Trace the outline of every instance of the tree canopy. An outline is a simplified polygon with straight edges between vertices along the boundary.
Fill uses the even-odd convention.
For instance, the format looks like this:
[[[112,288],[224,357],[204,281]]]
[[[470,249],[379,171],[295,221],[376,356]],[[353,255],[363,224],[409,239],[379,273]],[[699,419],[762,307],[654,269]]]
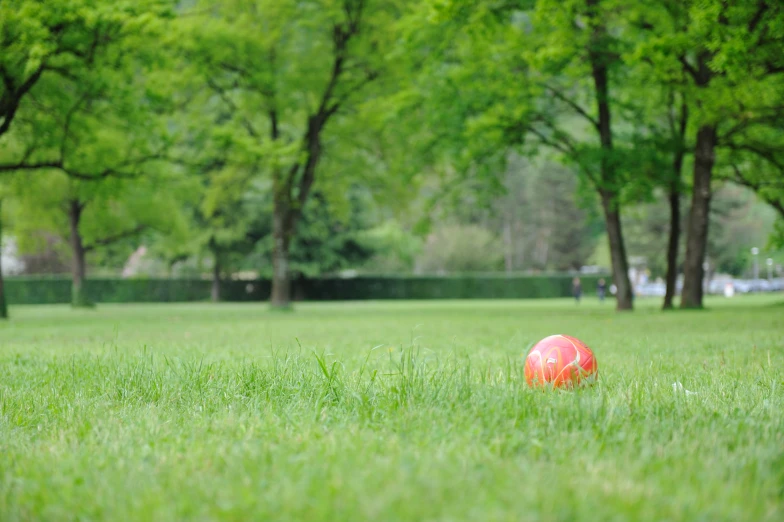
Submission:
[[[665,308],[673,308],[682,276],[681,308],[701,307],[707,269],[743,272],[742,245],[729,218],[741,209],[779,217],[769,228],[768,254],[778,257],[784,236],[784,7],[773,1],[509,0],[489,3],[464,0],[296,0],[210,1],[11,0],[0,3],[0,193],[7,230],[26,256],[58,244],[55,254],[71,261],[75,304],[90,304],[80,289],[90,266],[119,269],[139,247],[169,272],[211,273],[214,300],[219,300],[221,281],[247,273],[272,279],[271,303],[278,308],[291,306],[291,279],[345,271],[578,271],[594,263],[611,270],[618,310],[633,309],[633,267],[643,259],[648,269],[666,280]],[[749,223],[748,238],[763,233]]]

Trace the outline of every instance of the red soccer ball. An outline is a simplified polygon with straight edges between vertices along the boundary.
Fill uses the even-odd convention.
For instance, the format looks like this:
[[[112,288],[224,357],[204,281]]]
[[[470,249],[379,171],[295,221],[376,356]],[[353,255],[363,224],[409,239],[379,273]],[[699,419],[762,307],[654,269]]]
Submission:
[[[527,355],[524,368],[526,381],[532,387],[538,386],[569,387],[580,384],[593,383],[598,375],[597,362],[592,350],[581,341],[573,337],[565,335],[553,335],[543,339],[533,346]]]

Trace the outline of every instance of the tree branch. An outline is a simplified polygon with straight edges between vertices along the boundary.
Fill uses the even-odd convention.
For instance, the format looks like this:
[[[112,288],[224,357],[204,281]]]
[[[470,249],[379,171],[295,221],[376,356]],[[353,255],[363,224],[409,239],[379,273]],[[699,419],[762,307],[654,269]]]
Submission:
[[[538,121],[548,127],[553,134],[553,137],[548,137],[532,125],[527,125],[526,130],[530,132],[536,136],[540,143],[562,153],[568,157],[578,165],[585,175],[592,183],[597,184],[597,180],[588,167],[584,165],[579,156],[579,151],[564,133],[559,132],[557,128],[550,122],[545,119],[541,119]]]
[[[744,186],[754,191],[758,196],[775,209],[784,217],[784,199],[780,198],[775,198],[763,190],[769,188],[784,190],[784,181],[780,184],[770,184],[759,182],[754,182],[746,178],[739,167],[733,163],[732,165],[735,175],[732,181],[739,185]]]
[[[343,6],[346,19],[333,25],[333,64],[331,73],[316,112],[308,117],[308,126],[302,141],[306,156],[304,166],[299,162],[294,163],[290,169],[284,182],[284,192],[288,198],[294,199],[293,192],[295,183],[297,187],[296,204],[290,208],[287,217],[288,226],[293,227],[300,215],[315,180],[315,170],[322,152],[321,133],[330,119],[339,109],[341,105],[350,92],[340,99],[334,100],[337,86],[345,68],[349,43],[359,32],[365,0],[344,0]]]
[[[23,160],[22,162],[9,164],[0,164],[0,172],[35,170],[50,168],[55,169],[62,169],[62,161],[31,163],[27,163]]]
[[[65,160],[65,151],[69,137],[72,118],[82,104],[88,97],[88,91],[82,94],[73,106],[68,110],[64,119],[62,140],[60,144],[60,161],[62,164]]]
[[[545,89],[552,93],[555,97],[565,103],[583,117],[594,127],[598,130],[599,128],[599,122],[575,102],[556,89],[550,86],[545,84]]]
[[[21,171],[49,169],[58,169],[70,177],[74,179],[85,181],[96,181],[111,177],[134,178],[140,175],[137,173],[124,172],[124,168],[138,166],[149,161],[159,160],[167,160],[166,156],[160,153],[156,153],[146,156],[123,162],[93,174],[71,168],[65,165],[62,159],[52,161],[32,163],[28,163],[24,160],[20,162],[7,164],[0,164],[0,172]]]
[[[240,117],[243,125],[246,129],[251,137],[256,138],[258,137],[256,130],[248,119],[241,115],[241,112],[237,106],[226,93],[224,89],[217,84],[211,77],[207,81],[208,84],[225,103],[230,107],[232,111]]]
[[[6,99],[2,101],[3,110],[4,114],[0,115],[4,119],[0,125],[0,137],[7,132],[15,116],[22,98],[33,86],[38,80],[42,74],[44,69],[42,64],[22,85],[17,88],[4,69],[1,72],[7,92],[3,94]]]
[[[366,86],[378,77],[378,73],[375,71],[371,71],[367,70],[364,78],[348,89],[327,109],[328,116],[332,116],[334,114],[347,102],[352,95],[362,90]]]
[[[684,69],[696,82],[699,77],[699,73],[695,67],[691,65],[683,55],[680,55],[678,58]]]
[[[125,231],[117,234],[100,239],[89,245],[85,245],[84,248],[85,252],[90,252],[99,247],[102,247],[110,245],[124,239],[132,237],[144,231],[147,227],[144,225],[140,225],[130,230]]]
[[[720,138],[720,142],[725,142],[734,135],[756,125],[766,125],[764,124],[776,125],[781,121],[784,116],[784,108],[777,108],[775,111],[768,114],[761,115],[757,117],[751,118],[740,119],[725,132],[723,132]]]
[[[731,143],[727,143],[725,146],[731,150],[749,152],[767,161],[784,173],[784,160],[777,158],[773,150],[766,149],[757,145],[746,143],[741,144]]]
[[[755,31],[769,7],[768,3],[764,0],[759,0],[757,3],[757,10],[750,21],[747,28],[749,33],[751,33]]]

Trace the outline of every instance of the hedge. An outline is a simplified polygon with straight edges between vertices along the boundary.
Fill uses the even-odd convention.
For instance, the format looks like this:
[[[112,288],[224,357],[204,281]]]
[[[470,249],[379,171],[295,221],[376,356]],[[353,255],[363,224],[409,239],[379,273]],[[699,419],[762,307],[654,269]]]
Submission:
[[[293,297],[298,301],[417,299],[455,299],[550,298],[571,296],[572,275],[510,276],[501,275],[479,276],[466,275],[462,276],[414,276],[404,277],[384,276],[345,278],[300,279],[293,281]],[[181,302],[204,301],[209,300],[211,282],[203,279],[140,279],[96,278],[85,281],[85,293],[90,300],[101,303],[160,302]],[[6,296],[9,304],[61,304],[71,302],[71,284],[69,278],[26,278],[7,278],[5,282]],[[269,298],[271,285],[269,280],[245,281],[230,280],[222,282],[221,295],[223,301],[263,301]],[[598,278],[609,276],[590,275],[581,277],[584,294],[594,296]]]

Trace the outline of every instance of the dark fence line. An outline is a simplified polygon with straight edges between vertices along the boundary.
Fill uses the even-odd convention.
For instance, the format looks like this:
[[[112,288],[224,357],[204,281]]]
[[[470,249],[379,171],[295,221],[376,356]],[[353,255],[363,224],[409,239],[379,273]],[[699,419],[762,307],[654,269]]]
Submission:
[[[293,281],[293,297],[298,301],[375,300],[404,299],[479,299],[550,298],[572,296],[572,275],[517,276],[491,275],[372,277],[301,279]],[[95,278],[85,281],[85,291],[88,298],[97,303],[170,302],[209,301],[211,282],[203,279],[107,278]],[[6,278],[5,285],[7,301],[11,304],[63,304],[71,301],[71,281],[64,278],[25,278]],[[269,300],[271,285],[269,280],[244,281],[226,280],[221,283],[221,300],[232,302]],[[608,276],[588,275],[580,277],[584,295],[595,295],[598,278]]]

